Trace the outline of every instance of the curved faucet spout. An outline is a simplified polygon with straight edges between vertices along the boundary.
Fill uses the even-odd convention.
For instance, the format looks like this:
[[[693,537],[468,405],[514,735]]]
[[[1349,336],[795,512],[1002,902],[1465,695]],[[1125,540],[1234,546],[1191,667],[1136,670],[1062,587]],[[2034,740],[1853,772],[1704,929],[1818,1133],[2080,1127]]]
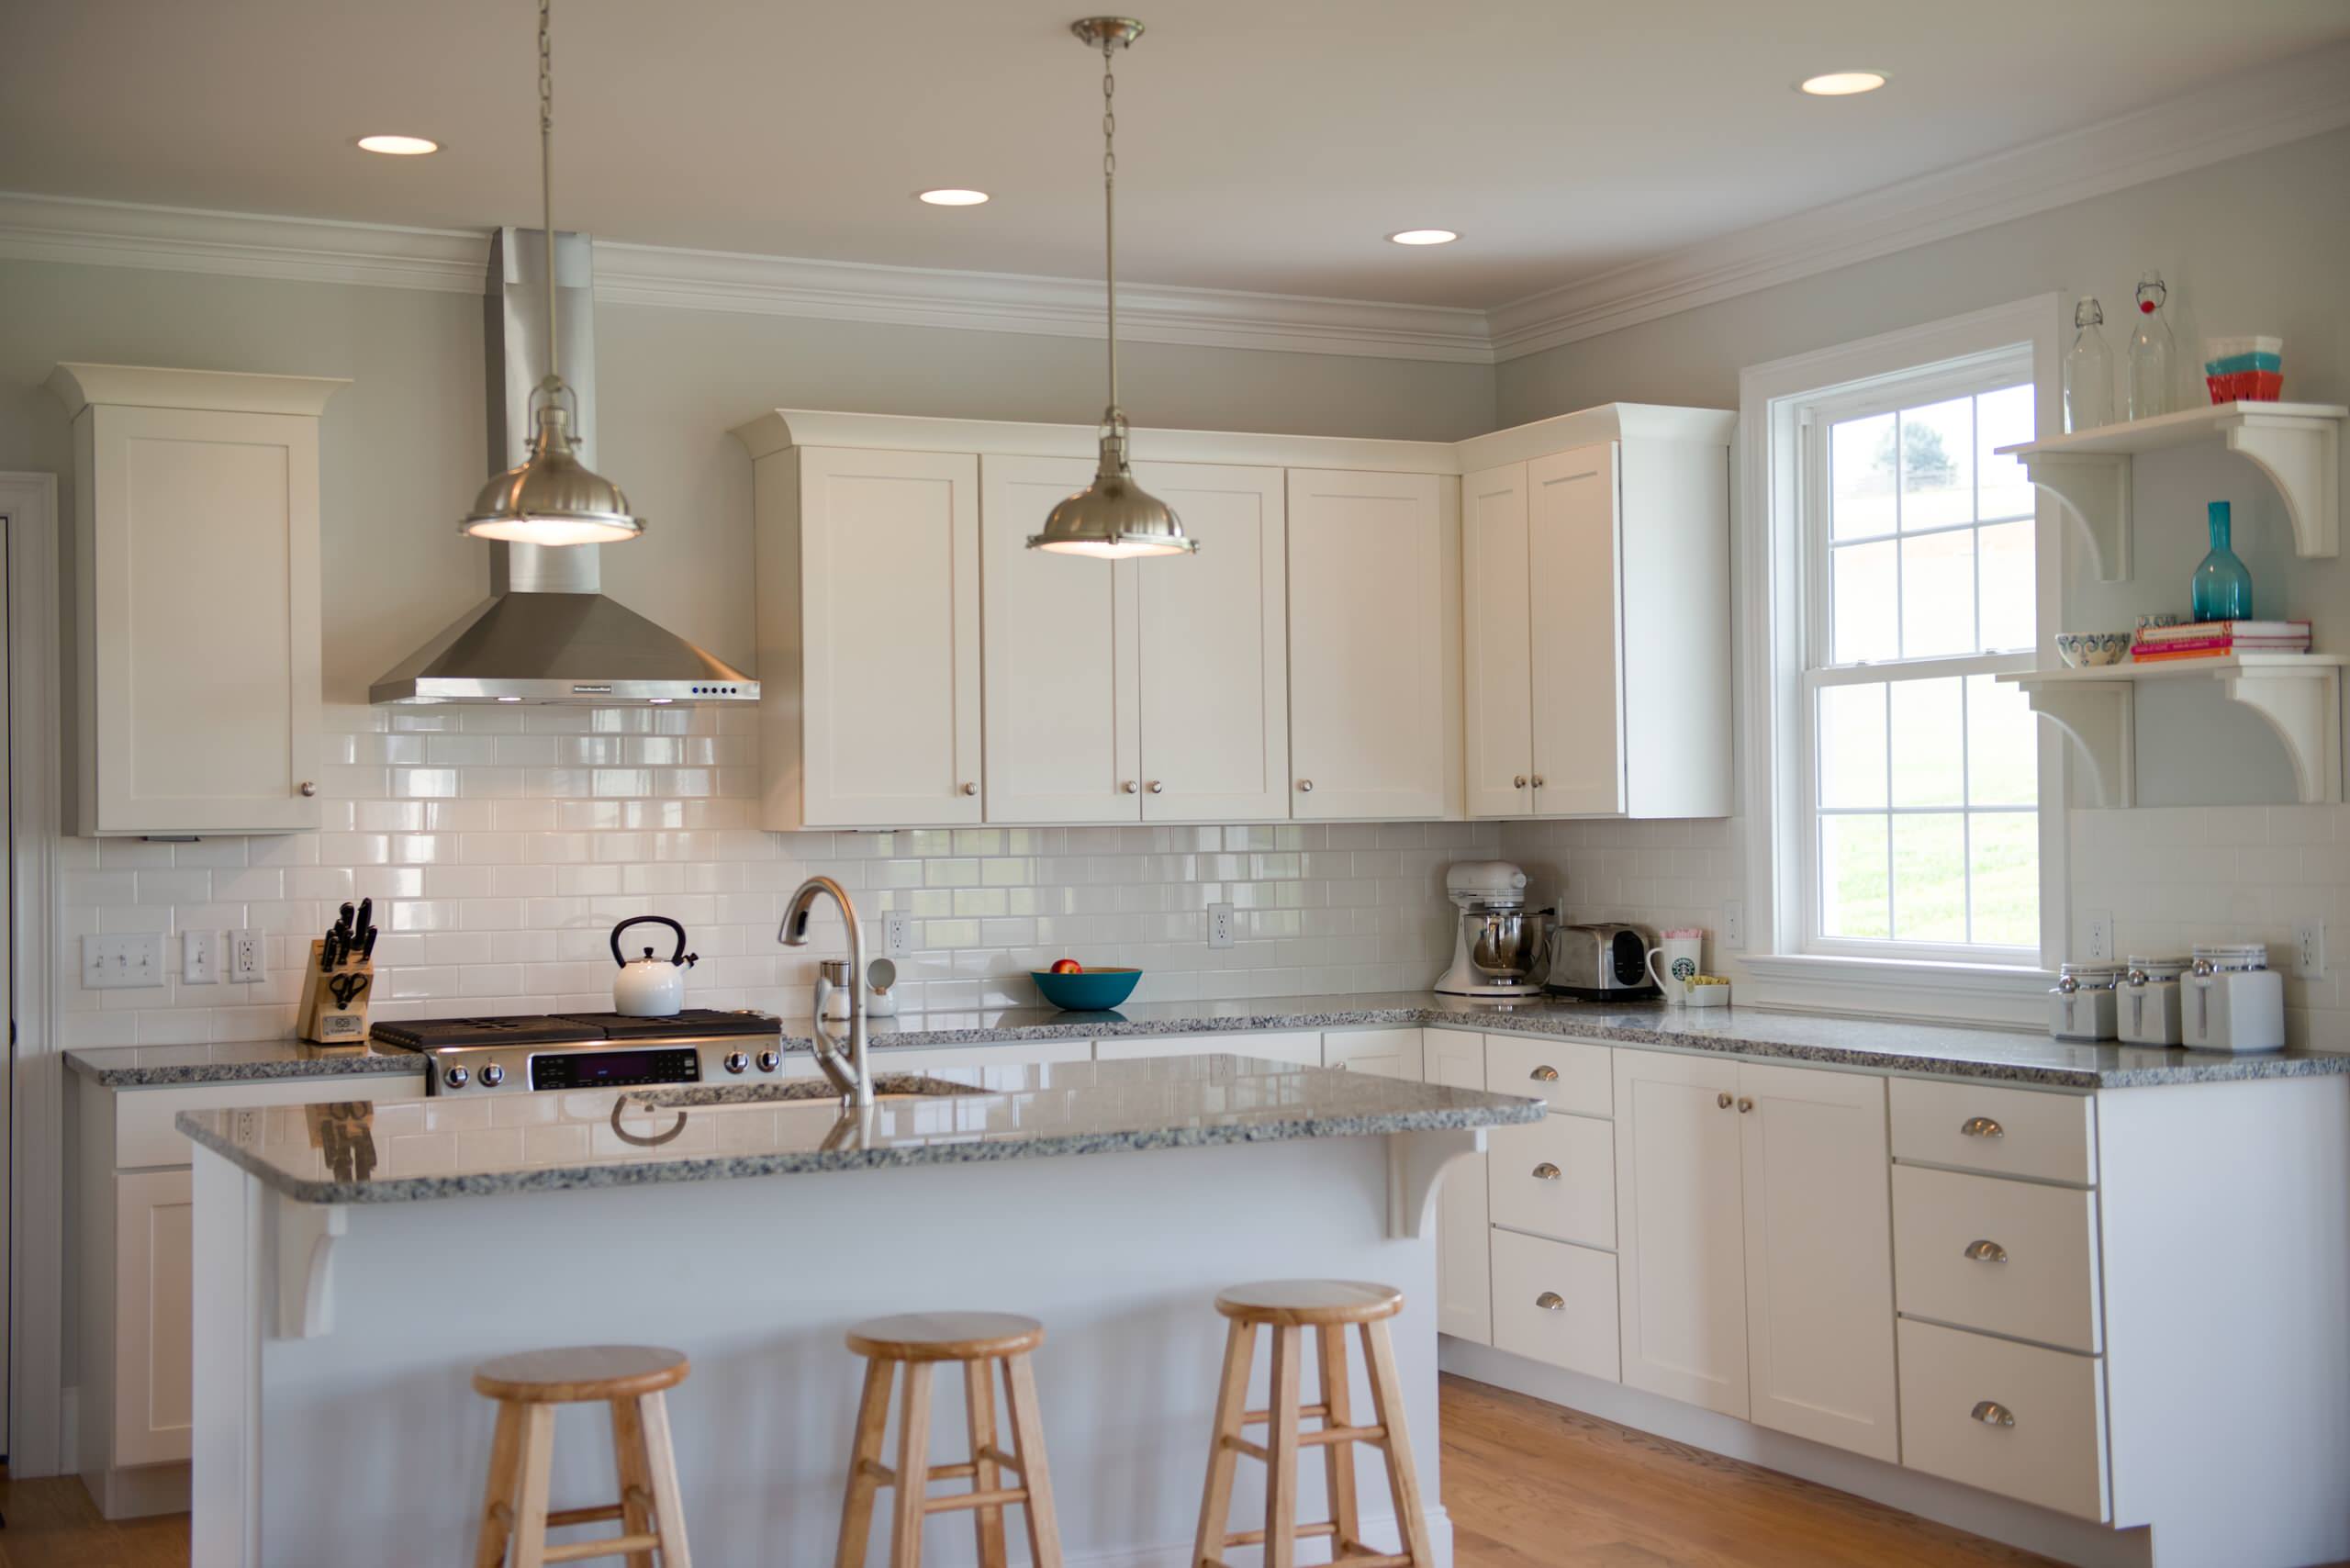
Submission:
[[[820,898],[828,897],[838,906],[846,931],[849,952],[847,983],[849,1032],[845,1045],[825,1028],[824,1013],[834,981],[821,975],[815,984],[813,1037],[818,1065],[851,1106],[867,1107],[875,1103],[862,981],[866,969],[862,929],[850,895],[832,878],[810,877],[792,895],[777,935],[783,946],[806,946],[812,910]]]

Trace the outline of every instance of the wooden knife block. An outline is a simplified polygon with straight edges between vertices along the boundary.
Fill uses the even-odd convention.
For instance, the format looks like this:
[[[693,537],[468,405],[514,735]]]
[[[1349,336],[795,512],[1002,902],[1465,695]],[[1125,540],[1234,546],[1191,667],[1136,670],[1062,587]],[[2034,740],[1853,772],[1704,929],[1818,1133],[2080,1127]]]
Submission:
[[[312,940],[305,970],[305,981],[297,1014],[297,1036],[306,1042],[329,1047],[364,1048],[368,1038],[367,1018],[373,988],[373,962],[356,958],[349,959],[330,971],[320,969],[325,941]]]

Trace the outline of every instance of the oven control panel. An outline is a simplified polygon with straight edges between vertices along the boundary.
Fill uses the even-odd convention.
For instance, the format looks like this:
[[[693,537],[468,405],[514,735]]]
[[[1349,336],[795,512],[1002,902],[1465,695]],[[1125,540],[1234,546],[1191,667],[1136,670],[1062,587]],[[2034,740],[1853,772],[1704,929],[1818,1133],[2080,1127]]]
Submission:
[[[704,1084],[789,1076],[779,1036],[768,1033],[744,1036],[701,1036],[685,1039],[578,1046],[494,1046],[440,1047],[431,1051],[429,1092],[437,1095],[579,1091]]]
[[[699,1053],[695,1047],[651,1047],[636,1048],[601,1048],[565,1052],[542,1052],[530,1058],[530,1087],[534,1090],[564,1090],[698,1083],[701,1081]]]

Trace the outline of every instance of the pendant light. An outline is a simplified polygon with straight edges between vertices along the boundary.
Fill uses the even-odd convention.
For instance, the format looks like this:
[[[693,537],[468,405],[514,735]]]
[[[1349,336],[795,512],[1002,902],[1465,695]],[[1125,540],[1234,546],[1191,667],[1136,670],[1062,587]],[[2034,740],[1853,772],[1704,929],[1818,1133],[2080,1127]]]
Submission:
[[[639,538],[644,528],[618,486],[588,470],[576,455],[573,428],[577,417],[577,398],[560,375],[552,196],[552,74],[550,0],[540,0],[538,10],[538,74],[543,230],[548,322],[548,369],[532,398],[538,427],[530,455],[522,464],[493,477],[478,494],[461,531],[475,537],[540,545],[568,545],[620,542]]]
[[[1091,486],[1058,504],[1046,518],[1044,531],[1027,540],[1028,548],[1110,559],[1139,558],[1195,553],[1198,542],[1186,537],[1173,510],[1138,487],[1128,464],[1128,419],[1119,404],[1115,284],[1113,50],[1126,47],[1143,32],[1143,24],[1131,18],[1101,17],[1072,23],[1074,36],[1102,53],[1105,222],[1105,273],[1107,291],[1109,403],[1102,416],[1099,466]]]

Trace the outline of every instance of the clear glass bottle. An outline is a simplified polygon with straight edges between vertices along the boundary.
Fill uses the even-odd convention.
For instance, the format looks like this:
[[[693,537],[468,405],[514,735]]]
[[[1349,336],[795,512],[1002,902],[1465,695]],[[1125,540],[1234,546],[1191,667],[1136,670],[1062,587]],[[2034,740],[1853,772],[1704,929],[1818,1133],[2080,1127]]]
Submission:
[[[2068,432],[2085,431],[2111,423],[2114,375],[2112,358],[2099,329],[2103,321],[2101,307],[2093,296],[2077,302],[2075,318],[2076,334],[2063,362],[2063,388],[2065,428]]]
[[[2129,381],[2128,419],[2134,420],[2155,417],[2174,410],[2174,339],[2162,309],[2167,291],[2159,273],[2150,268],[2143,274],[2136,287],[2137,322],[2128,346]]]
[[[2228,501],[2214,501],[2208,504],[2209,531],[2211,549],[2196,568],[2191,584],[2192,618],[2199,622],[2248,620],[2254,617],[2252,585],[2248,570],[2232,550],[2232,508]]]

